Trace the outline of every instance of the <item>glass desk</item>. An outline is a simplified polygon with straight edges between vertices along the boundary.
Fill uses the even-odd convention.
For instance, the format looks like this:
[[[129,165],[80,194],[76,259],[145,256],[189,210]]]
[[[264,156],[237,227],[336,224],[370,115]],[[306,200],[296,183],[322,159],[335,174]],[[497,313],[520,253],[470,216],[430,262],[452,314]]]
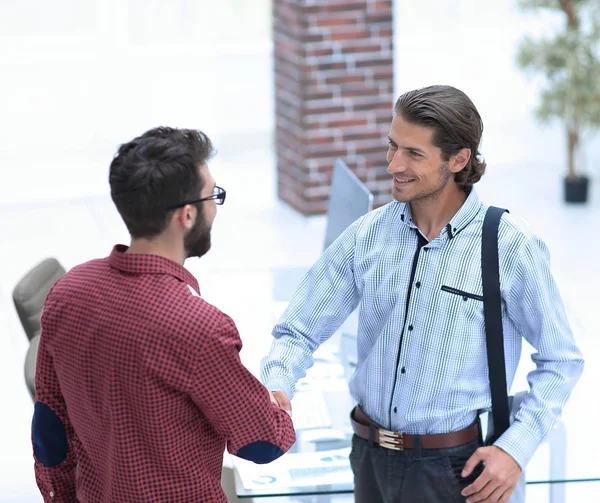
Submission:
[[[236,493],[239,498],[266,498],[280,496],[301,497],[301,501],[329,501],[333,495],[351,495],[353,491],[353,479],[348,458],[352,434],[349,417],[354,402],[349,393],[346,379],[352,371],[352,359],[343,350],[344,345],[339,333],[315,352],[315,365],[297,387],[298,391],[292,402],[294,423],[296,427],[297,441],[290,451],[270,465],[256,465],[239,459],[235,459],[235,479]],[[593,373],[582,378],[564,412],[564,417],[555,427],[545,442],[541,444],[527,468],[527,502],[546,502],[555,503],[597,501],[600,485],[600,436],[590,435],[596,428],[595,411],[582,408],[585,401],[585,393],[593,383],[586,384],[587,379],[595,379]],[[522,383],[528,369],[515,379],[516,389],[526,389],[526,381]],[[531,360],[524,350],[524,361]]]

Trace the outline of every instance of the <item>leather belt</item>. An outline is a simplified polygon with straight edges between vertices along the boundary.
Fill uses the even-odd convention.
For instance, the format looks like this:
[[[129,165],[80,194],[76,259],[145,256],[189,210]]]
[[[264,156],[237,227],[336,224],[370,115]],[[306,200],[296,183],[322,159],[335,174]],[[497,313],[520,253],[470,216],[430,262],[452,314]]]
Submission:
[[[456,447],[471,442],[479,437],[479,428],[477,422],[472,425],[464,429],[459,431],[441,434],[436,434],[418,435],[422,449],[438,449]],[[381,428],[373,427],[374,432],[373,441],[380,446],[389,449],[401,451],[405,449],[411,449],[415,446],[417,436],[403,433],[389,431]],[[351,414],[351,423],[355,434],[364,439],[369,440],[369,433],[371,422],[367,415],[357,405]]]

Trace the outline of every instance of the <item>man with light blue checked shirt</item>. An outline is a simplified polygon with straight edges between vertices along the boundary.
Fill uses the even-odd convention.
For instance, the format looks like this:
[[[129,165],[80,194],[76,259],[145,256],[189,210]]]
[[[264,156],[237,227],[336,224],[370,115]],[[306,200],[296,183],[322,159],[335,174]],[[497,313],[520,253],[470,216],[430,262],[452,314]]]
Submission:
[[[387,155],[394,201],[359,218],[329,247],[307,274],[273,332],[274,340],[261,378],[281,407],[289,410],[296,383],[313,363],[312,353],[337,330],[355,308],[360,308],[357,341],[358,365],[348,385],[358,405],[351,413],[354,430],[350,460],[355,477],[356,502],[506,502],[539,444],[549,434],[583,369],[583,359],[575,343],[560,296],[551,273],[548,250],[542,240],[511,214],[504,213],[499,230],[499,261],[507,384],[511,387],[519,360],[523,337],[537,350],[532,356],[537,368],[528,375],[530,389],[512,424],[492,446],[482,446],[477,414],[491,407],[482,292],[481,253],[482,223],[487,209],[473,188],[487,168],[478,150],[484,125],[474,104],[463,92],[448,86],[432,86],[402,94],[395,105]]]

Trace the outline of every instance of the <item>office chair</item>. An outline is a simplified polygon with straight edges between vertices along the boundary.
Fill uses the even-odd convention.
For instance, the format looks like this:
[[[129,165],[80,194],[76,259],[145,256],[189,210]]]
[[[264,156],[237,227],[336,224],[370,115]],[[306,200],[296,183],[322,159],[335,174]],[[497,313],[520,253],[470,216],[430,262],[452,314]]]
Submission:
[[[373,209],[373,195],[369,190],[348,167],[342,159],[337,159],[334,164],[334,169],[331,187],[324,244],[324,250],[330,246],[342,233],[347,227],[359,218]]]
[[[25,358],[24,371],[26,384],[31,397],[35,400],[35,377],[36,359],[41,331],[40,322],[41,314],[46,295],[52,286],[66,271],[55,258],[47,258],[31,269],[17,284],[13,290],[13,302],[30,345]]]

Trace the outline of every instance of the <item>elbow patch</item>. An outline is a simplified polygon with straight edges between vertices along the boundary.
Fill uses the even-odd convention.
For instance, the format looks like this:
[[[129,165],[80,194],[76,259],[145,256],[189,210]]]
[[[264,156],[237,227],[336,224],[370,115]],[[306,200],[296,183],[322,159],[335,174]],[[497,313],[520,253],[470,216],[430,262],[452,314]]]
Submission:
[[[263,464],[270,463],[284,454],[283,450],[278,446],[265,441],[257,441],[240,448],[236,454],[239,457],[253,462],[259,464]]]
[[[32,425],[32,439],[34,454],[37,460],[46,467],[53,467],[58,465],[66,459],[68,451],[68,443],[64,424],[55,412],[47,405],[41,402],[35,403]]]

